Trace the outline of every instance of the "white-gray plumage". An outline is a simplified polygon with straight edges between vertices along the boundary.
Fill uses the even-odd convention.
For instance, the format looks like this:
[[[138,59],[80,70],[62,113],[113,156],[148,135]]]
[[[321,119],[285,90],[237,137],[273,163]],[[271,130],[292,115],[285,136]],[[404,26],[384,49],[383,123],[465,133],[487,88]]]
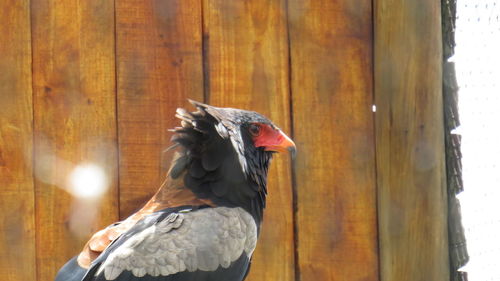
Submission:
[[[134,276],[141,277],[147,274],[154,276],[166,276],[187,270],[191,272],[196,270],[213,271],[220,267],[227,268],[244,253],[250,258],[255,248],[257,239],[257,227],[252,216],[242,208],[216,207],[218,208],[206,208],[193,211],[173,213],[163,220],[141,231],[126,241],[111,253],[99,269],[96,275],[104,272],[105,280],[115,280],[124,270],[131,271]]]

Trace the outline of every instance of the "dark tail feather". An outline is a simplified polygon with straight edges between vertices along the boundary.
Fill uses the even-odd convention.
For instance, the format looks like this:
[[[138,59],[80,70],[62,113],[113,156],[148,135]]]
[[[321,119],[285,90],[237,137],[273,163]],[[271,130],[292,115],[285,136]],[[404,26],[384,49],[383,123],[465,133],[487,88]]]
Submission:
[[[76,256],[69,261],[61,268],[56,276],[55,281],[81,281],[87,271],[87,270],[79,266],[77,262],[77,258]]]

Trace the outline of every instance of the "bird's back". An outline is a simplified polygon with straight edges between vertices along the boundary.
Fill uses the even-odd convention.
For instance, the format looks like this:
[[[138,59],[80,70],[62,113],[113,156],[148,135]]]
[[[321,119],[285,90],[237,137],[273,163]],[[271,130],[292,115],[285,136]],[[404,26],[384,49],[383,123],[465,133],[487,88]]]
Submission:
[[[183,280],[201,281],[216,280],[242,281],[248,269],[250,260],[257,241],[257,227],[251,215],[241,208],[216,207],[204,206],[198,207],[185,206],[158,211],[145,217],[108,247],[92,264],[88,271],[80,268],[74,258],[61,269],[55,281],[94,281],[115,280],[119,281],[128,280],[154,280],[158,281]]]

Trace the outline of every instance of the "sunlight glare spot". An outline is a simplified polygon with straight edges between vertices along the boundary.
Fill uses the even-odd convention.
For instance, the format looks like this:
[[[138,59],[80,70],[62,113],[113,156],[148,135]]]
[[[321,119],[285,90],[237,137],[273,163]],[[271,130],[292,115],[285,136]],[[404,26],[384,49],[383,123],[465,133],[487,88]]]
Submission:
[[[107,188],[107,183],[106,176],[104,170],[100,167],[96,165],[92,164],[81,164],[74,168],[70,175],[70,181],[69,190],[75,197],[82,198],[96,198],[102,196],[106,192]]]

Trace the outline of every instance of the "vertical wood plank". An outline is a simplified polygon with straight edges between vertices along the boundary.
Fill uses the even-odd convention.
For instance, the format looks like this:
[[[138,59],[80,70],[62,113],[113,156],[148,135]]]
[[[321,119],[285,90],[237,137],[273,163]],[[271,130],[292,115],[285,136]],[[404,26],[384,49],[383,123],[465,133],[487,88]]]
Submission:
[[[277,1],[266,0],[246,1],[205,0],[203,7],[205,50],[206,79],[208,102],[213,105],[241,108],[257,111],[267,116],[286,132],[290,132],[290,109],[288,75],[288,55],[286,15],[286,2],[281,0]],[[294,255],[293,216],[290,162],[287,155],[278,155],[271,165],[268,187],[269,193],[262,231],[257,248],[254,255],[248,280],[294,280]]]
[[[447,242],[447,202],[445,182],[442,88],[442,58],[440,1],[377,0],[375,7],[375,95],[376,105],[378,198],[379,216],[381,280],[449,280],[449,268]]]
[[[35,249],[34,190],[32,172],[32,146],[33,127],[31,63],[31,46],[29,1],[8,0],[0,2],[0,131],[0,256],[0,274],[2,280],[8,281],[35,280],[36,276]]]
[[[120,217],[126,217],[148,200],[159,187],[165,176],[166,167],[162,164],[162,153],[170,144],[171,134],[166,130],[178,125],[179,120],[174,117],[176,107],[188,106],[187,98],[203,101],[203,78],[201,52],[201,2],[197,0],[122,0],[116,2],[117,36],[118,114],[119,120],[120,178]]]
[[[372,21],[370,1],[355,1],[345,0],[337,1],[321,0],[317,1],[289,0],[289,10],[294,136],[298,149],[295,168],[296,174],[297,208],[296,218],[298,238],[297,258],[300,275],[299,280],[378,280],[376,209],[375,161],[372,104]]]
[[[37,281],[48,281],[53,279],[58,269],[72,256],[77,254],[90,234],[117,219],[118,212],[116,179],[117,175],[115,88],[114,25],[114,1],[80,1],[32,0],[33,36],[33,65],[34,99],[36,200],[37,258]],[[68,176],[76,166],[85,163],[94,163],[103,169],[108,179],[109,190],[99,202],[86,200],[76,200],[61,188],[67,188]],[[87,226],[83,218],[90,219]],[[95,218],[84,216],[93,213]]]

